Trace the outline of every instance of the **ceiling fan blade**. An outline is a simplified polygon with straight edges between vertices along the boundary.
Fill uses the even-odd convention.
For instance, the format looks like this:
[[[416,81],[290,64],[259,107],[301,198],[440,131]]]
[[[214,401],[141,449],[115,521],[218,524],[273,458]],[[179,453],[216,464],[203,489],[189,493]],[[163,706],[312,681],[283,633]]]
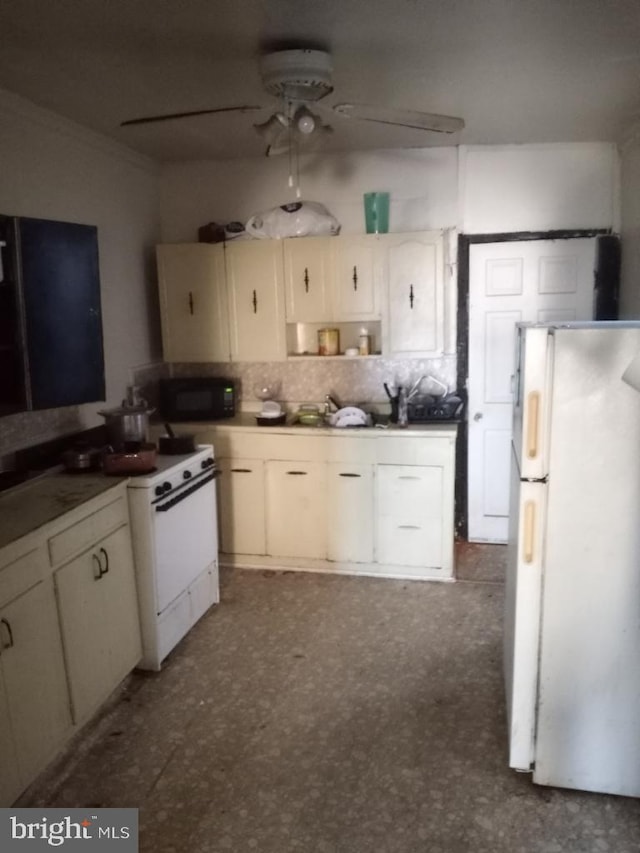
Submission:
[[[454,133],[463,129],[465,125],[463,120],[459,118],[408,110],[389,108],[363,104],[337,104],[332,109],[342,117],[400,126],[441,133]]]
[[[236,112],[242,113],[264,109],[264,107],[256,106],[236,106],[211,109],[190,111],[168,114],[137,118],[125,121],[120,124],[120,127],[160,122],[197,116],[209,114]]]

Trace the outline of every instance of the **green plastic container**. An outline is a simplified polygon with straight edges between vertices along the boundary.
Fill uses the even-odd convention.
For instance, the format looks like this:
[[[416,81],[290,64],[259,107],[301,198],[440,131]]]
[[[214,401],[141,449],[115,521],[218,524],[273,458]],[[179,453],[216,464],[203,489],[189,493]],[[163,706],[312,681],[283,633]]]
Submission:
[[[364,205],[366,233],[387,233],[389,226],[389,192],[371,192],[364,194]]]

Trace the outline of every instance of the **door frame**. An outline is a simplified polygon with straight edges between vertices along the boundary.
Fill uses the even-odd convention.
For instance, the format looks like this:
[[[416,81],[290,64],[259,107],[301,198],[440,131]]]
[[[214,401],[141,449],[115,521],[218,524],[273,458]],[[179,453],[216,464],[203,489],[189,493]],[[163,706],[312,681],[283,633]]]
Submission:
[[[472,244],[542,240],[564,240],[597,237],[596,250],[595,293],[595,320],[618,320],[621,248],[619,236],[613,234],[612,228],[601,229],[577,229],[525,232],[507,232],[483,234],[459,234],[458,239],[457,264],[458,268],[457,289],[457,389],[464,402],[464,413],[468,412],[468,397],[469,331],[470,323],[469,302],[470,280],[470,248]],[[456,447],[455,488],[455,520],[454,527],[456,539],[468,540],[468,467],[467,463],[468,445],[468,433],[467,416],[459,423]]]

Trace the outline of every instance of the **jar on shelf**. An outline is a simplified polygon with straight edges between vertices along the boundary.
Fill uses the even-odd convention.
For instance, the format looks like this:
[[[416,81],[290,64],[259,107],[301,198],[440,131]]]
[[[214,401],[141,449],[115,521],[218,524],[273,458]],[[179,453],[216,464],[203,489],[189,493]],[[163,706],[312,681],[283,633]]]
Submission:
[[[339,329],[326,328],[318,331],[318,353],[322,356],[333,356],[338,355],[340,350],[339,337]]]

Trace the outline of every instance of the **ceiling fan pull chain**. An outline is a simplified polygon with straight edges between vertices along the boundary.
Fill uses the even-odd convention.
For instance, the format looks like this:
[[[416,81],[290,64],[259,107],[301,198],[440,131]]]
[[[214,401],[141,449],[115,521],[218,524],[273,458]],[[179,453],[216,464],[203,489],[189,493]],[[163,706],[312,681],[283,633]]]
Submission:
[[[254,314],[257,314],[257,304],[258,306],[257,297],[257,293],[255,289],[253,291],[252,304],[253,302],[253,310]]]
[[[308,272],[308,268],[305,267],[304,272],[304,276],[305,292],[309,294],[309,281],[310,281]]]
[[[410,286],[409,296],[410,308],[413,309],[414,303],[414,291],[412,283]]]
[[[357,275],[357,268],[354,264],[353,270],[353,274],[352,278],[353,282],[353,287],[354,291],[357,291],[358,276]]]

